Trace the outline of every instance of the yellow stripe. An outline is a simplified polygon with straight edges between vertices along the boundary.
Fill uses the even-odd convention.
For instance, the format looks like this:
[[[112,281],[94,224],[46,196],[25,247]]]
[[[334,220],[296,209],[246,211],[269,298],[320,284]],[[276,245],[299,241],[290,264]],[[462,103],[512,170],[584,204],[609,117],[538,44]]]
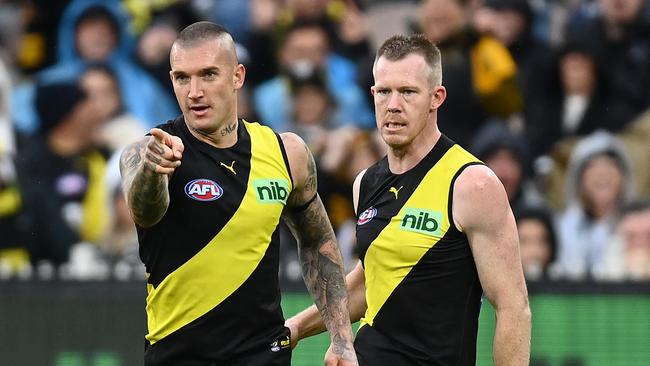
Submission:
[[[372,325],[377,314],[392,293],[429,249],[435,245],[449,229],[450,225],[448,214],[448,201],[450,185],[455,174],[461,166],[470,161],[476,161],[476,159],[457,145],[454,145],[426,175],[417,188],[398,213],[371,244],[368,249],[364,258],[367,310],[361,321],[361,326],[366,324]],[[418,232],[405,230],[399,227],[408,208],[415,208],[442,213],[442,221],[435,235],[431,236]]]
[[[277,138],[271,130],[256,123],[243,122],[251,137],[252,161],[247,191],[238,210],[224,227],[202,250],[163,280],[157,288],[148,284],[147,308],[149,333],[146,338],[153,344],[210,311],[223,301],[241,286],[252,273],[262,259],[270,243],[272,234],[279,222],[284,205],[258,202],[252,184],[255,179],[269,177],[286,179],[289,183],[289,193],[292,189],[288,172],[284,163]]]
[[[92,152],[86,158],[88,166],[88,188],[83,200],[83,213],[80,234],[81,238],[86,241],[97,244],[101,240],[108,230],[108,221],[107,212],[109,212],[109,200],[105,182],[106,161],[100,153],[96,152]]]

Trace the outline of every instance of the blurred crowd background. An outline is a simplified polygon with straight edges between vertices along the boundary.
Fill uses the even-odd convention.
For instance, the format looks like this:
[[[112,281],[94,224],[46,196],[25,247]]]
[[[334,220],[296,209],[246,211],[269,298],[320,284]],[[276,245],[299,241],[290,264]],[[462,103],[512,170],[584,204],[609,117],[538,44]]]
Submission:
[[[422,32],[442,49],[444,82],[449,96],[439,112],[440,129],[485,162],[503,182],[517,220],[524,270],[528,280],[650,281],[650,5],[648,0],[230,0],[23,0],[0,0],[0,279],[58,278],[80,280],[144,278],[145,272],[138,258],[137,237],[120,191],[118,161],[121,149],[156,125],[180,115],[168,75],[170,46],[181,29],[197,20],[210,20],[226,26],[236,39],[239,59],[247,68],[246,83],[239,95],[240,118],[269,125],[278,132],[295,131],[306,141],[317,159],[320,193],[338,237],[349,270],[356,260],[351,186],[355,175],[384,156],[386,148],[375,132],[371,87],[374,52],[384,39],[396,33]],[[302,282],[294,245],[286,233],[281,273],[285,280]]]

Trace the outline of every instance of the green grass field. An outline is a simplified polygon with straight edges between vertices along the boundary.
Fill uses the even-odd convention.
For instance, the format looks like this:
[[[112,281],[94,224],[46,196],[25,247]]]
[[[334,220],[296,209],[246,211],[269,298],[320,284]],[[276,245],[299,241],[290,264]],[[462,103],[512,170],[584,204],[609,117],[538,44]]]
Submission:
[[[531,308],[533,315],[532,352],[533,365],[562,366],[569,362],[573,365],[592,366],[650,366],[650,296],[602,296],[588,295],[582,296],[538,295],[531,297]],[[293,355],[292,366],[322,366],[324,354],[330,342],[326,333],[300,342]],[[492,339],[495,323],[494,309],[485,301],[480,314],[479,336],[477,348],[477,366],[492,365],[491,355]],[[305,294],[290,294],[283,294],[283,307],[287,318],[311,304],[311,299]]]

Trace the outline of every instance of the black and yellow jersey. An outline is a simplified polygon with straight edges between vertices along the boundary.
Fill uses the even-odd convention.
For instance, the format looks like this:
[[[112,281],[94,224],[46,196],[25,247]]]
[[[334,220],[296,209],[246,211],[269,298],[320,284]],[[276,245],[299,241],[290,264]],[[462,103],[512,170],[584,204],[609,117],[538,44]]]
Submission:
[[[230,148],[216,148],[195,138],[188,129],[183,119],[179,118],[158,127],[169,133],[180,137],[184,145],[182,163],[170,178],[168,186],[170,198],[168,209],[159,223],[148,229],[138,227],[140,255],[148,274],[146,309],[148,328],[145,365],[183,365],[190,361],[227,361],[262,347],[273,348],[271,343],[286,332],[281,308],[278,278],[279,258],[279,226],[281,215],[293,186],[286,153],[279,135],[258,123],[238,122],[238,141]]]
[[[357,243],[365,273],[366,298],[368,307],[355,340],[355,347],[361,365],[475,365],[477,327],[482,290],[466,235],[458,230],[452,219],[452,197],[454,181],[466,166],[482,162],[443,135],[428,154],[412,169],[402,174],[390,173],[386,157],[368,169],[361,180],[358,206]]]

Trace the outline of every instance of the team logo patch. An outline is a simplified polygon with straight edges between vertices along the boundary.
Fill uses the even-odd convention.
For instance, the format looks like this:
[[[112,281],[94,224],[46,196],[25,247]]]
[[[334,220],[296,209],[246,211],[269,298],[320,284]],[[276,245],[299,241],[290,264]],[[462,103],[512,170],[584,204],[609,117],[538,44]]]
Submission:
[[[361,225],[365,224],[370,221],[377,215],[377,209],[373,207],[370,207],[360,214],[358,218],[357,225]]]
[[[199,178],[191,181],[186,184],[184,188],[185,193],[191,198],[195,200],[202,201],[213,201],[219,199],[223,194],[223,189],[215,182],[211,180],[203,178]]]

